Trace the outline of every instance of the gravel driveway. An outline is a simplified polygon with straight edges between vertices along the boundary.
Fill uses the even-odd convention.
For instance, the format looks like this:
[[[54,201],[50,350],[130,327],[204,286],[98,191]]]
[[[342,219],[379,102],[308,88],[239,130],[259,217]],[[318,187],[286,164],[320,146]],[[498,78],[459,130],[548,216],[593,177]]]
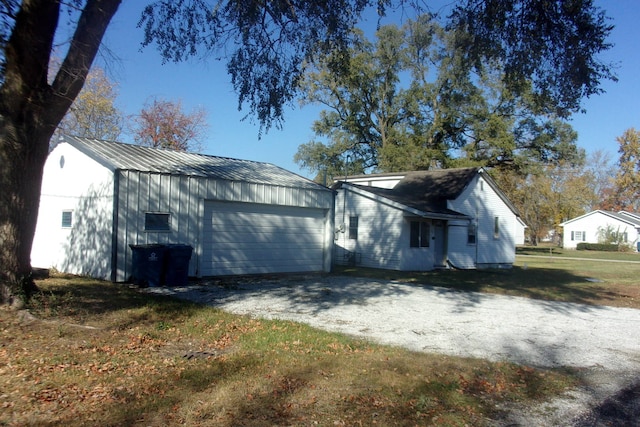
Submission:
[[[404,347],[410,350],[512,362],[545,368],[564,366],[578,368],[583,373],[587,386],[553,402],[549,402],[539,408],[520,408],[509,422],[518,425],[536,425],[536,416],[544,417],[540,422],[560,422],[564,425],[613,425],[604,423],[598,424],[597,406],[621,390],[635,390],[629,397],[638,400],[640,369],[640,310],[542,301],[524,298],[452,291],[444,288],[359,278],[335,276],[294,276],[276,279],[237,279],[232,282],[214,282],[175,288],[149,288],[150,292],[166,294],[218,307],[230,312],[258,317],[284,319],[306,323],[326,330],[340,332],[385,344]],[[637,411],[635,403],[630,410]]]

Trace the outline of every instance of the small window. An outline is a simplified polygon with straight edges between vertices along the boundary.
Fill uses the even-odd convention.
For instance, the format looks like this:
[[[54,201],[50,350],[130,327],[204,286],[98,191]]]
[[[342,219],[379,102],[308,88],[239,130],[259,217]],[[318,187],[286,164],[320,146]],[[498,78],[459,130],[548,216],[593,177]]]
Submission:
[[[349,219],[349,239],[357,240],[358,236],[358,216],[350,216]]]
[[[416,221],[411,221],[410,226],[410,247],[429,247],[430,237],[430,224],[426,222]]]
[[[572,237],[571,238],[572,241],[585,241],[586,239],[586,232],[582,231],[572,231],[571,234]]]
[[[494,217],[494,238],[496,238],[496,239],[500,237],[499,218],[500,217]]]
[[[471,222],[468,225],[468,239],[467,243],[471,245],[476,244],[476,227],[475,223]]]
[[[73,224],[73,211],[63,211],[62,214],[61,224],[62,228],[72,228]]]
[[[145,213],[145,231],[170,231],[170,213]]]

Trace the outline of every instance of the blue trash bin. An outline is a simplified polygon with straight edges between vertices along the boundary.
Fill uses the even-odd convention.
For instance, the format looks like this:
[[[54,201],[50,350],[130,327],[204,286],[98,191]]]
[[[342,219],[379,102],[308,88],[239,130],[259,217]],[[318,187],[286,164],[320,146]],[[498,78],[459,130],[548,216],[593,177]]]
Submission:
[[[183,244],[171,244],[167,246],[165,281],[167,286],[184,286],[188,284],[188,274],[189,262],[192,254],[193,248],[192,246]]]
[[[129,245],[132,250],[132,272],[131,279],[134,284],[141,286],[157,287],[164,285],[164,280],[166,260],[166,256],[168,248],[164,245],[158,244],[151,244],[149,245]]]

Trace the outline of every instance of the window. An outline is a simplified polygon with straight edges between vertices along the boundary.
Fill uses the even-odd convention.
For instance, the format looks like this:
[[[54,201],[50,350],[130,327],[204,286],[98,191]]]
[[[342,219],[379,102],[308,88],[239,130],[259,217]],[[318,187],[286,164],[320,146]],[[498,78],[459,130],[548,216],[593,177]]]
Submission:
[[[494,238],[496,238],[496,239],[500,237],[499,221],[499,217],[494,217]]]
[[[358,216],[350,216],[349,219],[349,239],[357,240],[358,236]]]
[[[586,232],[582,231],[572,231],[571,234],[571,240],[574,241],[585,241],[586,239]]]
[[[410,247],[429,247],[430,237],[430,224],[426,222],[416,221],[411,221],[410,226]]]
[[[170,231],[170,213],[145,213],[145,231]]]
[[[61,224],[62,228],[72,228],[73,224],[73,211],[63,211],[62,213]]]
[[[476,244],[476,226],[474,222],[470,222],[468,225],[468,238],[467,243],[470,244]]]

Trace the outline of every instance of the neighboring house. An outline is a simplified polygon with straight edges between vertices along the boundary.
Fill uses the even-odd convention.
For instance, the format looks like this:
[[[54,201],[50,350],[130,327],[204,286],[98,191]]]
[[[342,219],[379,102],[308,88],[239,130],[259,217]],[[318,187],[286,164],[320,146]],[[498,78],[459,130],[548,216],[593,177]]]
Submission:
[[[330,271],[333,233],[333,192],[327,188],[272,164],[151,148],[82,138],[65,137],[53,147],[45,164],[39,215],[32,253],[32,265],[119,282],[128,280],[132,272],[132,245],[159,244],[187,244],[195,248],[189,264],[189,276],[209,276],[265,273]]]
[[[376,268],[409,271],[426,271],[438,268],[451,267],[465,269],[499,267],[510,267],[514,263],[516,239],[524,235],[524,226],[515,207],[500,190],[483,168],[461,168],[453,169],[356,176],[335,183],[333,187],[336,191],[335,216],[336,229],[335,240],[335,262],[339,264],[353,264]]]
[[[521,217],[518,216],[517,219],[518,225],[516,226],[515,239],[515,244],[518,245],[525,245],[526,241],[526,230],[528,227]]]
[[[615,212],[600,210],[596,210],[564,222],[559,225],[563,227],[563,248],[575,249],[579,243],[583,242],[588,243],[600,243],[602,234],[607,230],[621,234],[623,243],[637,249],[637,245],[640,235],[640,215],[635,213],[625,212]]]

